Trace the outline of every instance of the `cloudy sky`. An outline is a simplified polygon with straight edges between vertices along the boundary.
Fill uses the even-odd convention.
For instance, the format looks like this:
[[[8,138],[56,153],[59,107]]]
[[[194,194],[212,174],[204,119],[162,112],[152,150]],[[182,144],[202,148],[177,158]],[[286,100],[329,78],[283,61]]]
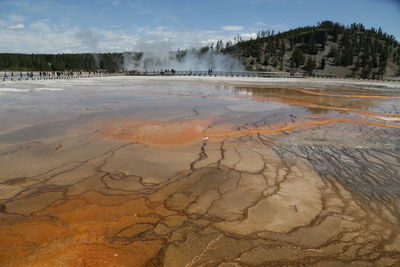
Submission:
[[[400,0],[230,0],[150,0],[144,1],[122,0],[93,0],[89,1],[79,0],[0,0],[0,52],[37,53],[113,52],[130,51],[139,51],[155,49],[171,49],[195,47],[212,43],[220,39],[226,41],[239,34],[246,38],[255,37],[258,30],[265,29],[283,31],[300,26],[313,25],[320,21],[327,20],[337,21],[347,25],[355,22],[364,24],[368,27],[380,28],[393,35],[400,41]]]

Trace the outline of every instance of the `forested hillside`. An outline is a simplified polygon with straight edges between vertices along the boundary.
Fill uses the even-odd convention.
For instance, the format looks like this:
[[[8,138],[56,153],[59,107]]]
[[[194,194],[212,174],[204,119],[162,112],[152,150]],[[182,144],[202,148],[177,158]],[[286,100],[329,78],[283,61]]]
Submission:
[[[25,71],[27,70],[32,71],[50,71],[69,70],[80,71],[78,70],[93,71],[99,69],[104,69],[112,71],[120,69],[123,63],[123,53],[99,53],[93,54],[89,53],[83,54],[10,54],[0,54],[0,70]],[[139,58],[143,55],[140,53],[132,53]]]
[[[260,31],[256,39],[244,41],[238,36],[235,44],[227,43],[225,47],[221,48],[221,41],[217,45],[217,49],[235,56],[243,62],[249,70],[259,70],[303,71],[307,72],[332,73],[338,76],[347,76],[367,78],[379,78],[386,76],[400,75],[400,47],[398,42],[393,36],[383,32],[381,28],[377,29],[367,29],[361,24],[353,24],[347,27],[343,25],[329,21],[323,21],[316,26],[299,28],[276,34],[270,31]]]

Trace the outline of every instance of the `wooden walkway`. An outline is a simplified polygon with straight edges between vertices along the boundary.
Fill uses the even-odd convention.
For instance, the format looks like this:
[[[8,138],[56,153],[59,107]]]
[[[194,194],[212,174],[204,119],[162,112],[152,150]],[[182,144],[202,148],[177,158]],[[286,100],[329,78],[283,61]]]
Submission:
[[[14,73],[14,76],[11,75],[11,72],[7,72],[7,75],[0,75],[0,81],[36,80],[68,79],[85,78],[97,77],[112,76],[181,76],[226,77],[251,77],[274,78],[301,78],[306,77],[301,73],[297,73],[293,74],[286,72],[266,72],[244,71],[214,71],[210,72],[206,71],[195,71],[188,70],[184,71],[138,71],[125,72],[109,73],[84,73],[64,74],[59,76],[55,75],[40,75],[39,72],[34,72],[32,77],[28,76],[24,72],[21,77],[20,73]]]
[[[214,71],[210,72],[206,71],[195,71],[187,70],[185,71],[166,72],[152,71],[138,71],[127,73],[127,75],[140,76],[195,76],[226,77],[250,77],[273,78],[303,78],[310,77],[299,72],[295,73],[283,72],[270,72],[248,71]],[[336,75],[332,74],[327,74],[315,73],[312,77],[329,78],[336,78]]]
[[[301,74],[293,75],[287,72],[267,72],[245,71],[211,71],[213,72],[205,71],[197,71],[188,70],[184,71],[166,72],[152,71],[136,71],[132,73],[127,73],[127,75],[140,76],[195,76],[226,77],[254,77],[275,78],[283,78],[300,77],[304,76]]]
[[[249,77],[272,78],[332,78],[341,79],[364,80],[360,78],[342,78],[338,77],[334,74],[313,73],[311,77],[302,73],[276,72],[241,71],[195,71],[187,70],[185,71],[166,71],[162,72],[158,71],[129,71],[125,72],[123,71],[114,73],[98,72],[82,72],[82,74],[75,72],[71,74],[64,73],[59,76],[50,74],[46,75],[40,75],[40,72],[33,72],[33,77],[27,76],[27,72],[20,74],[20,72],[15,72],[13,77],[10,72],[6,72],[6,76],[2,70],[0,73],[0,81],[42,80],[71,79],[88,78],[112,76],[187,76],[210,77]],[[385,78],[377,81],[385,81],[400,82],[400,77],[396,77],[392,78]],[[371,79],[363,79],[366,80],[373,80]]]

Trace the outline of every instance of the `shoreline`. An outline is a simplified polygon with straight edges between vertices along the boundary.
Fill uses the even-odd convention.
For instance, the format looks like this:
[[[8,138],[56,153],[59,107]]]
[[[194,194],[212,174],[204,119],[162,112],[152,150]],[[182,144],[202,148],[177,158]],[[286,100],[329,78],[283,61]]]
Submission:
[[[341,85],[370,85],[385,86],[400,89],[400,80],[368,80],[345,78],[321,78],[317,77],[291,78],[275,78],[253,77],[245,77],[203,76],[139,76],[117,75],[112,75],[108,76],[102,76],[78,77],[46,79],[23,79],[5,80],[7,81],[0,80],[1,84],[14,84],[18,82],[20,83],[54,81],[76,81],[84,79],[87,80],[94,79],[92,80],[105,79],[147,81],[187,81],[200,82],[223,83],[248,84],[255,85],[283,83],[294,84],[309,84],[318,87],[318,85],[330,85],[334,84]]]

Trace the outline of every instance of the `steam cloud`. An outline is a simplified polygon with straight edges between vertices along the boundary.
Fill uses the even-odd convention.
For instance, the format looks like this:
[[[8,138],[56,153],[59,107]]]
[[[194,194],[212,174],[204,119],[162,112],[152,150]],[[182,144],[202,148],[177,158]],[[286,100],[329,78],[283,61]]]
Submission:
[[[139,59],[136,53],[124,53],[124,58],[123,67],[130,70],[134,69],[139,70],[150,70],[172,69],[180,71],[181,70],[193,70],[191,71],[212,69],[216,71],[241,71],[245,70],[243,64],[239,61],[231,56],[220,53],[214,50],[203,51],[202,53],[197,50],[193,49],[177,52],[173,52],[173,43],[164,41],[155,42],[139,41],[135,48],[144,54]]]
[[[95,32],[89,29],[87,30],[86,30],[78,32],[75,34],[75,38],[79,41],[82,46],[93,51],[97,51],[98,49],[99,40],[98,37]]]

